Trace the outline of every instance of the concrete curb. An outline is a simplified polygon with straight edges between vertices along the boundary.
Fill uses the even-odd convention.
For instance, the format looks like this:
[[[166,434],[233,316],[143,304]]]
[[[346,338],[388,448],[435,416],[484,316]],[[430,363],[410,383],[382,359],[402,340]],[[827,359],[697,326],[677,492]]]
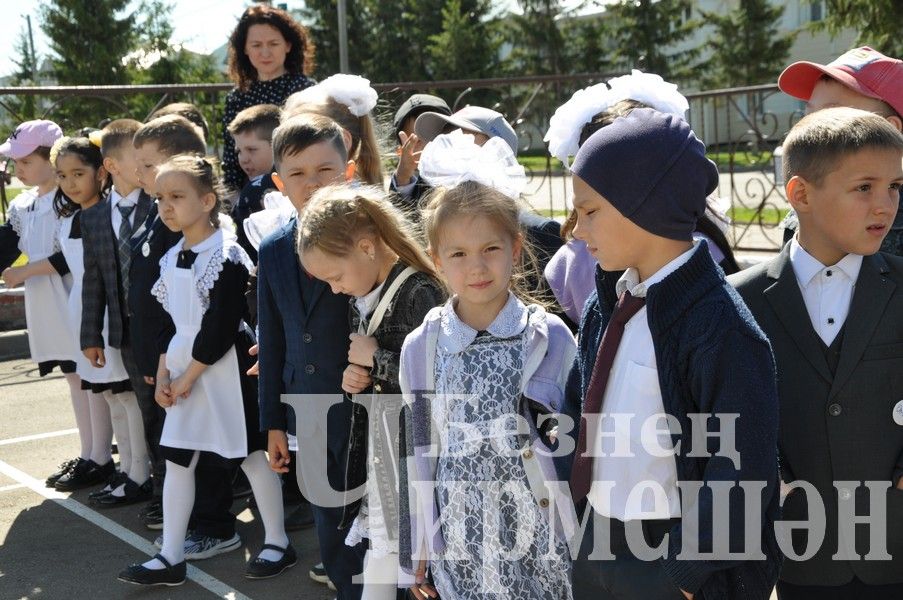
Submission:
[[[19,359],[26,359],[30,357],[30,353],[28,341],[27,330],[22,329],[18,330],[0,332],[0,361]]]

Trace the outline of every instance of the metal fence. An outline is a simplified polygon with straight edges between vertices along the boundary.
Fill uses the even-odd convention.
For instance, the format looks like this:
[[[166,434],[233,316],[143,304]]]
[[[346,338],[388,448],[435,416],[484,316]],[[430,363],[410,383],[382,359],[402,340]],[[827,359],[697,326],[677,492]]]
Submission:
[[[781,95],[774,84],[752,87],[717,90],[686,94],[690,104],[688,119],[699,137],[707,143],[711,158],[717,163],[722,174],[718,194],[729,203],[728,215],[734,220],[728,239],[738,250],[773,251],[780,245],[779,223],[787,207],[782,188],[776,182],[772,152],[800,114],[800,104]],[[388,127],[393,113],[410,93],[428,92],[443,96],[453,108],[475,103],[491,107],[505,114],[519,134],[522,155],[535,156],[527,163],[530,182],[528,193],[531,205],[560,218],[567,210],[567,175],[560,165],[546,153],[542,138],[552,112],[578,89],[607,79],[617,74],[578,74],[486,79],[374,84],[381,97],[376,112],[377,122],[383,124],[387,149],[394,144]],[[0,118],[12,126],[23,119],[16,113],[13,100],[32,95],[42,117],[51,119],[69,103],[86,98],[94,99],[98,106],[98,119],[128,117],[144,120],[156,108],[175,101],[191,102],[201,108],[211,126],[210,146],[215,153],[220,152],[222,108],[225,96],[233,87],[227,83],[205,84],[110,86],[57,86],[22,88],[0,88]],[[10,165],[0,165],[4,178],[0,176],[0,208],[5,214]],[[143,98],[141,105],[154,107],[146,114],[133,114],[134,98]]]

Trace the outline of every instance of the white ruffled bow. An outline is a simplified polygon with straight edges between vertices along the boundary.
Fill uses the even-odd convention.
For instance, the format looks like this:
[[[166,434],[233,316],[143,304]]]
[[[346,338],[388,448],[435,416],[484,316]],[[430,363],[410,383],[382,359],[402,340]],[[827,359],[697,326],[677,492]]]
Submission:
[[[550,120],[550,126],[543,140],[548,143],[549,153],[568,166],[570,157],[576,155],[582,129],[594,116],[621,101],[630,99],[643,103],[661,112],[684,118],[689,106],[687,99],[677,91],[677,85],[664,81],[659,75],[633,70],[631,74],[611,79],[607,84],[601,83],[579,90],[564,104],[558,108]]]
[[[455,130],[448,134],[439,135],[423,149],[418,167],[420,176],[433,187],[453,187],[466,181],[473,181],[493,188],[512,198],[518,198],[527,183],[524,167],[519,164],[510,147],[502,138],[496,137],[491,138],[482,146],[477,145],[473,135],[467,134],[460,130]]]
[[[368,79],[356,75],[344,74],[335,74],[315,85],[298,92],[298,100],[308,102],[322,102],[331,99],[346,106],[353,115],[360,117],[366,115],[377,105],[378,93],[371,87]]]

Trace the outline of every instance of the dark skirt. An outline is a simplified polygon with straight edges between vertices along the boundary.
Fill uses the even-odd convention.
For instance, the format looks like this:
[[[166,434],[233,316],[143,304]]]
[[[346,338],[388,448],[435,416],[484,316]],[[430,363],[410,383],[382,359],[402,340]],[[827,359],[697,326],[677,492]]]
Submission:
[[[123,393],[133,391],[131,383],[128,379],[120,381],[107,383],[94,383],[81,379],[81,389],[89,391],[96,394],[109,390],[114,394]]]
[[[51,373],[55,367],[59,367],[60,371],[65,374],[76,373],[76,364],[74,361],[60,360],[52,360],[50,361],[45,361],[38,363],[39,375],[43,377]]]
[[[247,354],[250,347],[256,343],[250,330],[244,328],[239,333],[236,339],[236,350],[243,403],[248,454],[258,450],[267,450],[267,433],[260,430],[257,388],[257,378],[246,374],[247,370],[253,366],[255,359]],[[210,468],[234,468],[240,466],[245,457],[229,459],[209,451],[200,451],[198,465]],[[196,451],[191,449],[174,448],[161,445],[161,452],[165,459],[183,467],[187,467]]]

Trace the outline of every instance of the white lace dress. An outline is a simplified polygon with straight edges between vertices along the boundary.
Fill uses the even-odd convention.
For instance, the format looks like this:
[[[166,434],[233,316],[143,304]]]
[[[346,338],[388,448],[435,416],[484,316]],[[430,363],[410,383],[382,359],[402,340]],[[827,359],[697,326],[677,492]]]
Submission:
[[[446,413],[439,416],[441,448],[437,466],[437,502],[446,550],[442,559],[432,561],[432,575],[443,600],[473,600],[490,598],[552,600],[571,600],[570,563],[566,546],[555,538],[528,485],[519,450],[525,440],[512,417],[518,410],[526,344],[526,308],[512,296],[493,324],[480,334],[459,320],[449,302],[444,308],[436,360],[436,387],[440,398],[445,397]]]

